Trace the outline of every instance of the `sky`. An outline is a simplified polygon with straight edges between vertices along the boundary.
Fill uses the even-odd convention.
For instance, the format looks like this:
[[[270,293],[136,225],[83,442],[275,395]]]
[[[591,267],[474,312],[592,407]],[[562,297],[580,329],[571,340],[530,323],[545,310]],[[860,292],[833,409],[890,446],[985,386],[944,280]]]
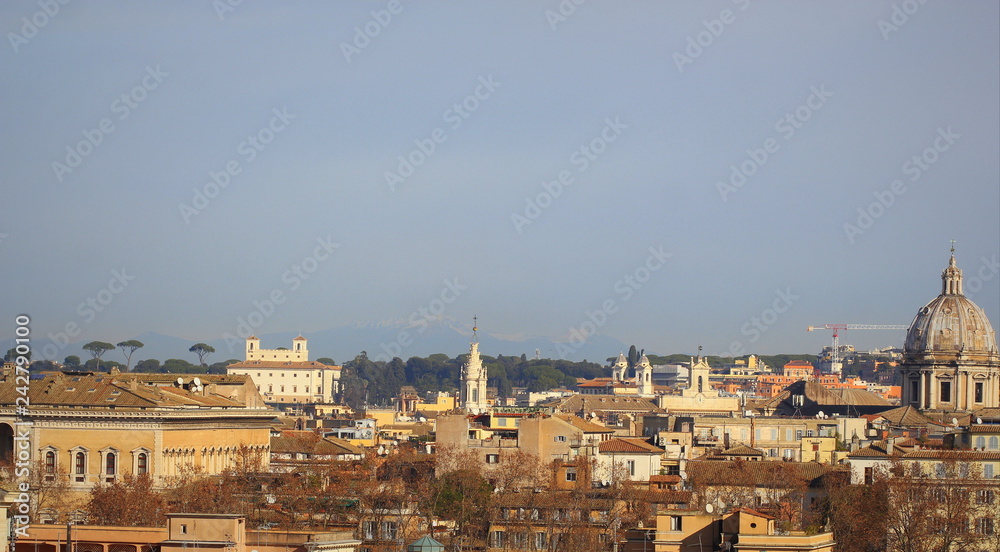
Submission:
[[[3,188],[0,252],[5,261],[0,339],[12,344],[19,314],[29,316],[32,339],[123,341],[149,330],[198,342],[247,332],[309,332],[355,324],[446,319],[510,338],[545,335],[572,343],[606,335],[663,354],[703,350],[713,354],[816,352],[829,343],[829,333],[806,333],[805,326],[830,323],[909,324],[919,308],[937,295],[952,243],[970,296],[1000,325],[1000,8],[996,2],[842,1],[562,2],[278,2],[219,0],[133,3],[42,0],[1,5],[0,178]],[[852,331],[842,339],[861,349],[902,345],[903,331]]]

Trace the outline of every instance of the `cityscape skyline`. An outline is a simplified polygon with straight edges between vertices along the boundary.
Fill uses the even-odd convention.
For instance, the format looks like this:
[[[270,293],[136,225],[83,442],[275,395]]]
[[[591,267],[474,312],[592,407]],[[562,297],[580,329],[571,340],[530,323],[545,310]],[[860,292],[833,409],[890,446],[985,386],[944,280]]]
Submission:
[[[417,330],[437,320],[464,328],[478,314],[482,331],[510,340],[543,337],[566,343],[569,351],[542,351],[543,357],[579,360],[573,340],[608,338],[661,354],[696,351],[716,355],[814,353],[831,344],[829,332],[805,333],[806,326],[832,323],[909,325],[918,309],[936,296],[953,240],[967,295],[1000,324],[1000,31],[1000,7],[992,3],[921,4],[909,14],[896,3],[768,4],[735,0],[698,5],[531,3],[445,6],[410,3],[240,5],[182,2],[167,5],[59,4],[51,14],[35,3],[0,8],[7,44],[0,56],[9,83],[0,118],[8,132],[0,139],[0,168],[9,207],[0,221],[0,251],[19,268],[8,271],[0,340],[11,344],[17,314],[30,315],[36,343],[65,333],[71,342],[123,341],[150,331],[196,342],[254,333],[314,332],[368,323],[404,323]],[[840,339],[861,349],[902,345],[904,332],[848,331]]]

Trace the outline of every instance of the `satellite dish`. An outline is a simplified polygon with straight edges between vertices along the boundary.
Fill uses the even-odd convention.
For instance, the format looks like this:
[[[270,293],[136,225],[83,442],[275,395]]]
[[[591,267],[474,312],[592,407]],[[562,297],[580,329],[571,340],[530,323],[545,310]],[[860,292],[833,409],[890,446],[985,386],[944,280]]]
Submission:
[[[199,378],[197,377],[196,376],[193,380],[193,382],[196,387],[201,387],[201,382]]]
[[[956,417],[952,419],[952,423],[955,427],[959,427],[959,423]]]
[[[710,514],[714,512],[714,506],[711,504],[707,504],[705,507],[705,511]]]
[[[981,417],[977,417],[976,421],[977,425],[981,425],[982,423],[982,419]]]
[[[818,417],[821,419],[824,419],[825,415],[823,411],[819,411],[818,413]]]
[[[183,385],[183,379],[182,377],[178,377],[176,381],[177,384],[179,385]]]

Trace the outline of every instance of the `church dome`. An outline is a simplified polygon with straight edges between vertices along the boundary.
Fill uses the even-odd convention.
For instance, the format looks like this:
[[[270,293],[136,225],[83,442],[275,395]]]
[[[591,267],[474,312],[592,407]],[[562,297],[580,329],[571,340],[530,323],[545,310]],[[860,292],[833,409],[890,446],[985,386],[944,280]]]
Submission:
[[[997,349],[995,333],[984,311],[972,301],[964,296],[962,289],[962,271],[957,268],[953,251],[948,266],[942,273],[942,293],[920,309],[909,327],[904,346],[904,353],[955,353],[996,355]]]

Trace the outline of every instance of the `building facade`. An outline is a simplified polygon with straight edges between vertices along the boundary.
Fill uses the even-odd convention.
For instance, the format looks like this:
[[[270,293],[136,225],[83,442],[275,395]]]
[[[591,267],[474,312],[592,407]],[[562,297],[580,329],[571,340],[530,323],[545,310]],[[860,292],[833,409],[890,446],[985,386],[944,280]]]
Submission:
[[[300,335],[293,340],[291,349],[261,349],[259,339],[251,335],[246,342],[246,361],[228,365],[227,373],[233,375],[246,375],[251,377],[266,402],[273,404],[312,404],[333,403],[339,390],[341,367],[308,360],[307,340]]]

